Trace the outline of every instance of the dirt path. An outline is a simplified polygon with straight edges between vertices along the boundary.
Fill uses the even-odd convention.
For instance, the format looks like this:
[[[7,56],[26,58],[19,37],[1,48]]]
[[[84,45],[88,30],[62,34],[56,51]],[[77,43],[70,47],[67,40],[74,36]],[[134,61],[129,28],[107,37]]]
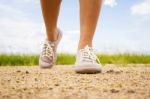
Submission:
[[[114,65],[107,65],[102,68],[103,69],[102,73],[96,74],[76,74],[73,70],[72,66],[55,66],[54,68],[50,69],[41,69],[37,67],[0,67],[0,99],[150,99],[150,67],[144,67],[138,64],[135,68],[132,64],[130,67],[117,67]]]

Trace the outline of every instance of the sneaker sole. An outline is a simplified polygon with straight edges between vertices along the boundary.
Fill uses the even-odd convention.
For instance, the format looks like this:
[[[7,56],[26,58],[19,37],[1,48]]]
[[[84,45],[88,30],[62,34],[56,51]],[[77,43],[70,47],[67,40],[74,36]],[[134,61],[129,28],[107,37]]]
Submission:
[[[76,73],[85,74],[91,74],[100,73],[101,71],[101,67],[97,67],[85,65],[86,66],[75,66],[75,71]]]
[[[42,61],[39,61],[39,64],[40,68],[44,69],[45,67],[45,69],[48,68],[52,68],[53,65],[50,64]]]

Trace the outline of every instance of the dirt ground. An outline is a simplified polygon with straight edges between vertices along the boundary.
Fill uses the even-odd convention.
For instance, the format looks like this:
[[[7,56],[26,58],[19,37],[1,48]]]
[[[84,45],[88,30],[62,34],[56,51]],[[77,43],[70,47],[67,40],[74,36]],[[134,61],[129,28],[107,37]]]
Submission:
[[[107,65],[103,66],[102,71],[101,73],[95,74],[77,74],[73,71],[73,67],[71,66],[54,66],[54,68],[50,69],[41,69],[37,66],[31,67],[0,67],[0,99],[150,99],[150,65],[146,66],[138,64],[136,65],[131,65],[127,67],[121,67],[118,65]]]

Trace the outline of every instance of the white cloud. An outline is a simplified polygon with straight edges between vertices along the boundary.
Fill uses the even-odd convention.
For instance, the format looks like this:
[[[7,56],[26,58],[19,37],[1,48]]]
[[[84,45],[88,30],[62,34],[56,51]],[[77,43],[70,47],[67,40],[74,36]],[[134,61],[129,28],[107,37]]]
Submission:
[[[41,35],[41,32],[38,32],[42,30],[40,30],[40,26],[30,21],[24,21],[26,20],[18,21],[12,20],[5,18],[7,19],[0,19],[1,23],[0,24],[0,28],[2,28],[0,32],[0,40],[1,38],[0,46],[1,44],[0,52],[13,53],[36,53],[40,50],[41,42],[44,38],[44,35]]]
[[[40,34],[43,28],[42,29],[42,24],[37,24],[37,23],[32,21],[29,17],[27,17],[25,13],[23,13],[20,9],[16,9],[12,6],[7,5],[3,4],[0,4],[0,39],[1,40],[0,45],[0,53],[34,53],[38,52],[40,48],[39,47],[41,41],[44,36],[43,34],[43,36]]]
[[[134,54],[132,53],[139,54],[144,54],[142,53],[146,54],[150,54],[150,47],[146,44],[142,44],[144,43],[137,42],[133,40],[127,40],[129,39],[123,40],[121,39],[119,40],[120,39],[112,41],[110,40],[104,40],[100,42],[96,42],[96,48],[100,49],[98,51],[101,53],[105,53],[109,54],[116,53],[130,53]]]
[[[78,44],[77,46],[78,41],[77,34],[73,34],[69,33],[66,34],[65,30],[63,33],[64,34],[59,46],[58,47],[58,52],[62,52],[71,53],[76,53],[77,48]]]
[[[104,3],[104,4],[109,6],[112,7],[116,6],[117,4],[116,0],[105,0]]]
[[[21,2],[32,3],[39,4],[40,1],[38,0],[21,0]]]
[[[150,15],[150,0],[144,0],[143,2],[136,4],[131,7],[132,14],[135,15]]]
[[[18,8],[13,6],[14,5],[0,4],[0,41],[1,39],[0,46],[0,53],[15,53],[28,54],[32,53],[32,54],[36,53],[36,54],[40,52],[42,47],[42,44],[45,39],[45,31],[43,34],[44,29],[44,25],[41,23],[33,21],[33,19],[28,16],[28,13],[25,13],[24,10]],[[75,33],[79,33],[80,32],[75,30],[71,31],[66,30],[64,31],[65,35],[64,35],[58,50],[60,52],[74,52],[77,48],[77,44],[75,40],[76,38],[73,36],[71,35],[78,35]],[[29,2],[34,0],[24,0],[24,2]],[[64,46],[64,44],[69,44],[66,46]],[[22,3],[18,1],[17,1],[17,3]]]

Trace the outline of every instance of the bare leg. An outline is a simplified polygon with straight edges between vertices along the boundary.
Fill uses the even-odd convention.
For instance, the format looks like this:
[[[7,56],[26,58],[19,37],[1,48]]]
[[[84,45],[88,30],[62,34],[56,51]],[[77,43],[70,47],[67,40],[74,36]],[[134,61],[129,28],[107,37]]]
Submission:
[[[92,42],[93,38],[97,23],[99,15],[99,13],[101,8],[102,0],[80,0],[80,38],[78,48],[78,50],[85,47],[87,45],[91,47],[92,46]]]
[[[49,41],[53,41],[57,40],[57,31],[58,33],[57,28],[57,21],[59,13],[60,6],[61,2],[61,0],[41,0],[41,4],[42,10],[43,15],[46,29],[47,37],[47,38]]]

